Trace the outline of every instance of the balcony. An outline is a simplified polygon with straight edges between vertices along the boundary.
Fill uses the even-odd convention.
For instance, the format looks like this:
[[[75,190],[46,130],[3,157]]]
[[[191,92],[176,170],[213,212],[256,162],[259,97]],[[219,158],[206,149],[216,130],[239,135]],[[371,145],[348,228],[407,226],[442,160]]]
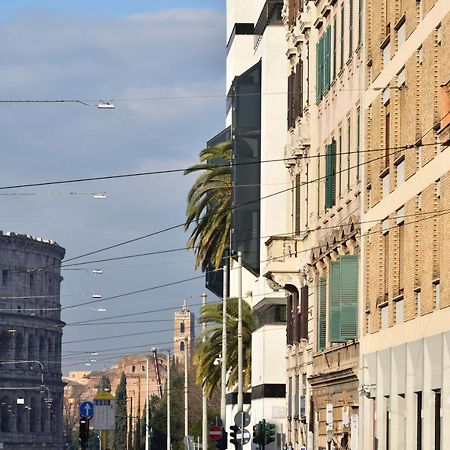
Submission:
[[[282,23],[282,18],[283,0],[267,0],[264,5],[255,26],[254,32],[255,38],[254,48],[256,49],[258,47],[264,33],[266,27],[272,23]]]
[[[313,379],[317,379],[318,382],[325,381],[324,379],[334,378],[332,379],[352,377],[356,373],[359,362],[359,343],[356,341],[350,341],[344,344],[337,344],[327,348],[323,351],[315,354],[313,357],[313,362],[314,372],[311,377]]]
[[[266,241],[267,255],[267,259],[264,272],[266,277],[283,286],[288,283],[292,283],[291,279],[293,274],[299,274],[299,271],[302,266],[302,260],[306,260],[307,254],[303,249],[303,244],[301,240],[298,236],[289,236],[287,237],[275,236],[270,238]],[[289,274],[287,280],[282,274]]]

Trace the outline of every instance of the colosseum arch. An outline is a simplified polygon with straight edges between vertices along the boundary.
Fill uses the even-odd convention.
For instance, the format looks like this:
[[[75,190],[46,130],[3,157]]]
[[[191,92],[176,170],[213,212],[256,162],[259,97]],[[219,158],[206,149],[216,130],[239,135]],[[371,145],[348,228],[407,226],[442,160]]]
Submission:
[[[38,403],[34,397],[30,397],[30,414],[29,416],[30,420],[30,424],[29,428],[30,432],[34,433],[38,432],[38,427],[39,423],[38,420],[39,416]]]
[[[11,416],[12,410],[11,401],[8,396],[3,396],[0,400],[0,431],[3,432],[10,432],[11,430]]]
[[[37,347],[34,334],[29,334],[28,337],[28,360],[31,361],[36,359],[36,353]]]
[[[19,360],[23,360],[24,358],[24,338],[22,333],[17,333],[16,337],[15,338],[15,349],[14,360],[18,361]],[[19,368],[21,367],[19,364]]]
[[[44,336],[42,335],[40,335],[39,340],[39,356],[37,359],[43,363],[47,360],[47,347]]]
[[[10,349],[12,337],[11,335],[12,334],[7,331],[2,331],[0,334],[0,359],[4,360],[8,360],[11,359],[10,356]]]
[[[48,431],[48,422],[49,410],[48,406],[45,402],[44,398],[41,398],[40,411],[40,430],[43,434],[44,433]]]

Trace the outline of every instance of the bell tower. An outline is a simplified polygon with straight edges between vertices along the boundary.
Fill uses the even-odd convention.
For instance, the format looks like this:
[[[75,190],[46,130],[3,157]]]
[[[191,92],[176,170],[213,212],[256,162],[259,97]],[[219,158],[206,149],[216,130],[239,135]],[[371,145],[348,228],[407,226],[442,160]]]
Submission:
[[[181,310],[175,312],[174,321],[174,360],[179,363],[183,363],[185,355],[185,346],[187,345],[188,358],[191,359],[195,337],[195,315],[189,310],[185,300],[181,309]]]

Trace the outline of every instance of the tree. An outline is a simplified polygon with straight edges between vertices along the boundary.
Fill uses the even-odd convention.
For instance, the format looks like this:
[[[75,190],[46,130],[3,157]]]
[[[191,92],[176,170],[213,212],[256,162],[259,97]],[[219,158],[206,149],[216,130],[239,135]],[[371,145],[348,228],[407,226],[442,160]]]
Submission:
[[[185,230],[194,225],[192,232],[187,244],[187,248],[194,248],[196,256],[195,268],[201,267],[204,272],[210,263],[216,270],[222,263],[223,254],[228,245],[231,226],[231,201],[232,185],[231,166],[226,163],[232,160],[232,146],[230,141],[203,149],[199,155],[201,163],[192,166],[185,170],[184,174],[202,172],[197,178],[188,195]]]
[[[116,423],[115,444],[115,448],[120,449],[127,449],[127,406],[126,401],[127,397],[126,382],[126,375],[122,372],[119,384],[118,384],[115,395],[116,405]]]
[[[221,365],[214,364],[216,360],[220,358],[222,343],[222,327],[223,319],[221,303],[211,303],[201,307],[199,323],[208,323],[206,330],[197,337],[197,349],[194,356],[194,360],[197,365],[197,382],[201,384],[204,379],[207,392],[209,397],[221,379]],[[238,377],[238,346],[237,337],[238,315],[238,300],[230,297],[227,301],[227,362],[228,376],[227,385],[231,388],[236,384]],[[249,304],[243,300],[242,307],[242,322],[244,355],[243,359],[244,379],[244,388],[250,387],[251,379],[251,343],[252,333],[256,328],[256,317]],[[207,338],[203,341],[204,335]]]
[[[99,392],[110,392],[111,390],[111,382],[109,377],[105,374],[103,374],[97,388]]]

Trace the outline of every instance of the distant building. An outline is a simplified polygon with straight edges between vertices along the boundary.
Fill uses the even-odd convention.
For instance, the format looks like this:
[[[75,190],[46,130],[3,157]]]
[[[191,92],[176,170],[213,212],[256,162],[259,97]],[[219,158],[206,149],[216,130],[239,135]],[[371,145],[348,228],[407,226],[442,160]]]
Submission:
[[[185,345],[188,345],[188,354],[189,358],[192,356],[193,352],[195,337],[195,315],[190,311],[185,302],[184,303],[182,309],[175,312],[174,323],[174,360],[179,363],[184,362],[184,355]]]
[[[0,431],[0,441],[5,449],[28,448],[35,447],[64,449],[63,428],[63,383],[61,377],[61,343],[63,323],[60,318],[60,288],[61,278],[60,265],[66,251],[54,242],[17,234],[0,232]]]

